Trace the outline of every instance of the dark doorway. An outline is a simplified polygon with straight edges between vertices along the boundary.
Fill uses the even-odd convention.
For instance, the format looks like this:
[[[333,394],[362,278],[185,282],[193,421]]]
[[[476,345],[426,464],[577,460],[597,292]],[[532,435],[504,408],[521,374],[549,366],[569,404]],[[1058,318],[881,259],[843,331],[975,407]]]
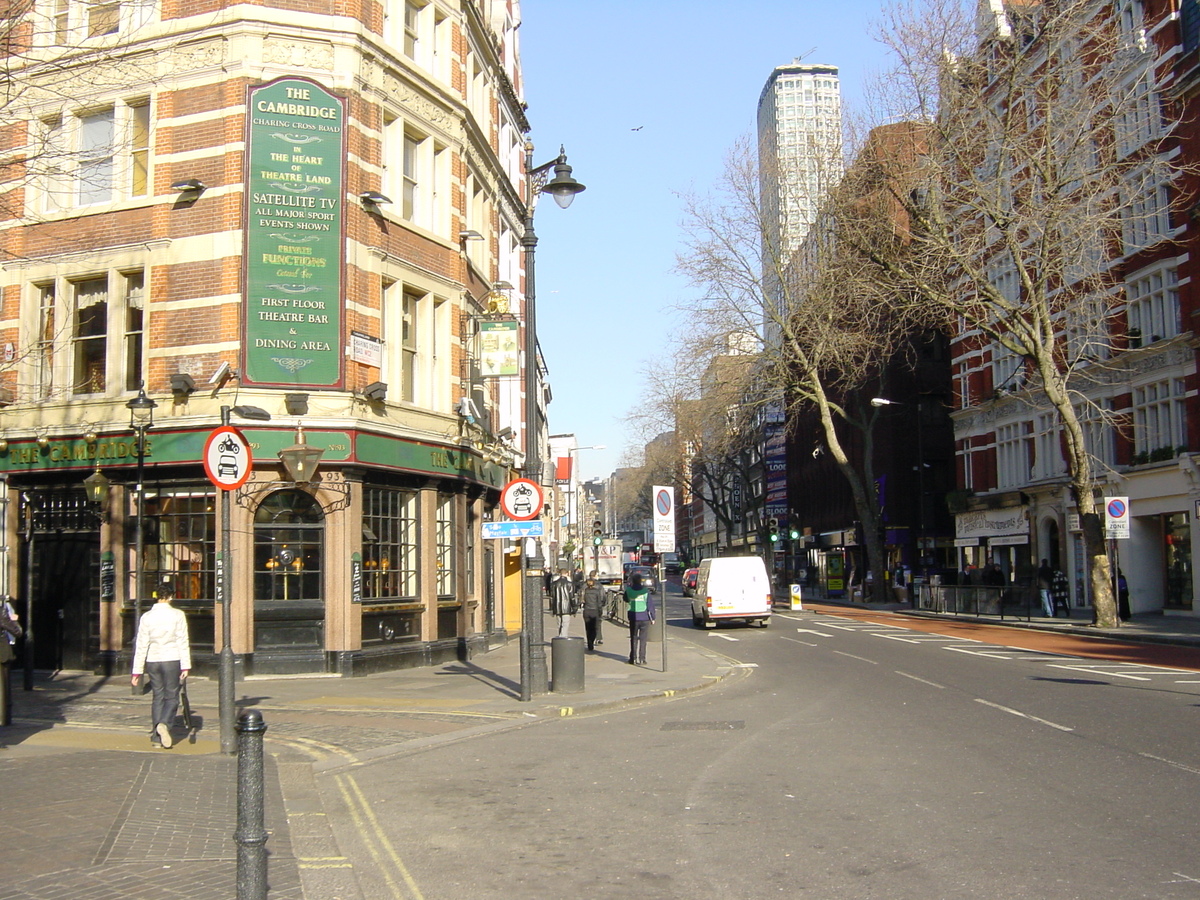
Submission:
[[[99,652],[100,552],[99,519],[81,491],[39,491],[22,494],[24,523],[18,600],[15,605],[32,627],[28,642],[32,644],[33,668],[46,670],[91,669]]]

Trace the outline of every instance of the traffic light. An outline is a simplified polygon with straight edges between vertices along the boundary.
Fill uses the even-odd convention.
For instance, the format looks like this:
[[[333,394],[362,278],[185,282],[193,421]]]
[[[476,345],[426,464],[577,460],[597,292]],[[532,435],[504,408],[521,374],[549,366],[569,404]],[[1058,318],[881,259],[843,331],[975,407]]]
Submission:
[[[771,517],[768,522],[769,530],[769,539],[772,544],[776,543],[780,540],[779,527],[779,523],[777,517]]]
[[[797,540],[800,536],[800,532],[798,526],[792,525],[789,532],[789,536],[791,540]]]
[[[593,545],[598,547],[601,544],[603,531],[602,528],[602,523],[596,520],[593,524],[593,532],[592,530],[593,538]]]

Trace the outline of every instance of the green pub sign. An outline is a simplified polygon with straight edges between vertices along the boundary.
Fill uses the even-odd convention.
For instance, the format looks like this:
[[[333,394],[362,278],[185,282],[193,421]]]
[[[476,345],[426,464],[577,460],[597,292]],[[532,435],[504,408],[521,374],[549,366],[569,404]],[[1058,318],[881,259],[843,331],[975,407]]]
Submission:
[[[315,388],[340,386],[342,379],[342,304],[345,102],[308,79],[284,78],[250,90],[246,224],[243,383]]]

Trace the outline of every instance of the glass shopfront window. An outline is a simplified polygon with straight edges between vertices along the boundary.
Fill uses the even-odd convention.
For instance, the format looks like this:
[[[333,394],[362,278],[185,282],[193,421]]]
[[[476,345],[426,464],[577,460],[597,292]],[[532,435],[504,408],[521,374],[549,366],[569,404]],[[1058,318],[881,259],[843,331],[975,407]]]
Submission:
[[[323,644],[324,604],[323,591],[323,548],[324,516],[319,503],[312,495],[298,490],[282,490],[266,497],[255,514],[254,549],[255,631],[255,649],[288,648],[320,648]]]

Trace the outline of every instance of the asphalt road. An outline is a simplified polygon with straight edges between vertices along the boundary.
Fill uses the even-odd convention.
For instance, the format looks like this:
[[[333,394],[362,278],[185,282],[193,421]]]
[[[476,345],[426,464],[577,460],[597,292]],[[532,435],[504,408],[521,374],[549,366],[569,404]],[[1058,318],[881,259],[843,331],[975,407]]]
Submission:
[[[776,615],[770,628],[693,629],[683,601],[671,601],[672,639],[703,642],[745,665],[744,676],[678,700],[498,733],[359,768],[335,779],[343,803],[369,798],[373,819],[340,839],[378,862],[367,896],[416,900],[562,900],[566,898],[770,898],[1070,898],[1200,898],[1200,740],[1200,673],[993,645],[884,624],[814,613]]]

